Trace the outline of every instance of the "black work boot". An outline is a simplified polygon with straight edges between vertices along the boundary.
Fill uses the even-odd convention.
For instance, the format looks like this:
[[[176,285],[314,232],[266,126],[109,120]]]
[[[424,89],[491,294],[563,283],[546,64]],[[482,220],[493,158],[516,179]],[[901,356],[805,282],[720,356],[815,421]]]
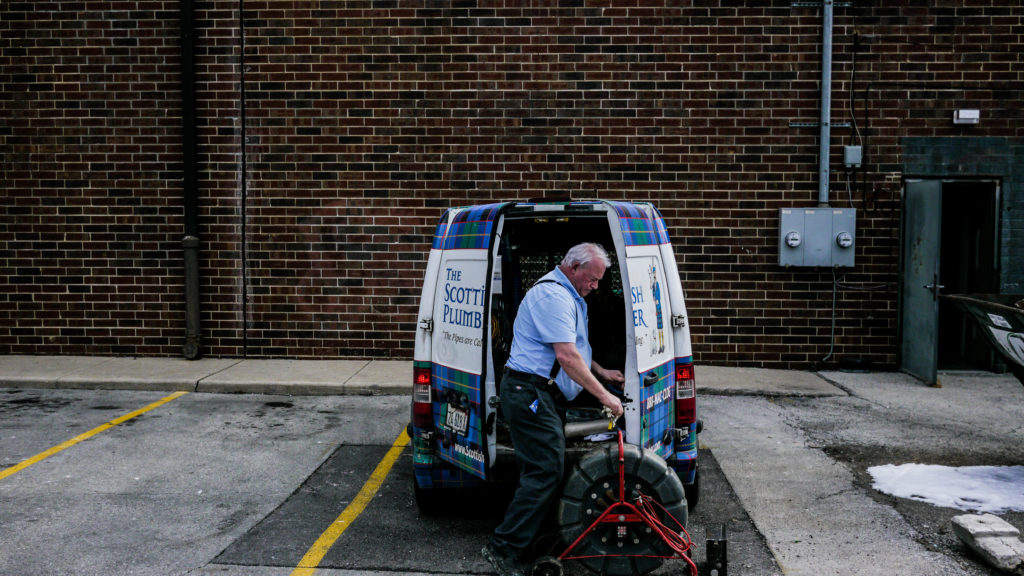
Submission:
[[[489,542],[481,551],[482,555],[493,567],[499,576],[524,576],[524,572],[520,568],[512,557],[503,555],[496,550]]]

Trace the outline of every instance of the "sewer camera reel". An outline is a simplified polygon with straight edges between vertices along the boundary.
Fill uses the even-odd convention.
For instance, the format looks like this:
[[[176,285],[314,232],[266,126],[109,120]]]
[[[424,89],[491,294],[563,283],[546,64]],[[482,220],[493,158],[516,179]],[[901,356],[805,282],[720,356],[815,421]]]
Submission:
[[[706,552],[707,560],[702,571],[691,558],[693,544],[685,527],[688,512],[684,489],[677,475],[657,453],[624,442],[623,433],[618,429],[616,445],[609,443],[586,454],[573,468],[568,477],[558,508],[557,519],[562,541],[570,543],[558,556],[545,556],[536,561],[529,572],[530,576],[564,576],[562,562],[570,560],[578,561],[594,572],[608,576],[623,576],[648,573],[660,567],[664,560],[676,559],[684,562],[691,576],[727,576],[725,527],[709,531]]]

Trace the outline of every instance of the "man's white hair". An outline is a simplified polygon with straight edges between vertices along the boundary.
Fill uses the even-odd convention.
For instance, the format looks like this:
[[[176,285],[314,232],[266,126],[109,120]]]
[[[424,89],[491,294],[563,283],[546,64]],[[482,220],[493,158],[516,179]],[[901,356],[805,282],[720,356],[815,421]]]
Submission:
[[[577,264],[583,266],[596,259],[600,259],[604,264],[606,268],[611,266],[611,260],[604,248],[599,244],[586,242],[579,244],[571,248],[566,254],[562,261],[562,265],[571,267]]]

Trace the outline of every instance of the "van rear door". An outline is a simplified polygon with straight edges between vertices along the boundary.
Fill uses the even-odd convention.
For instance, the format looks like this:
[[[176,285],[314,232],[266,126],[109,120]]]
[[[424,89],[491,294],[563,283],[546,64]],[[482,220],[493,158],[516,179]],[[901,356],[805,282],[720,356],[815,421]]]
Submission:
[[[496,233],[495,225],[500,215],[509,204],[493,204],[454,210],[441,245],[440,262],[433,297],[431,348],[435,453],[441,460],[482,479],[486,479],[489,468],[485,430],[486,412],[486,335],[490,325],[488,305],[492,262],[489,257]]]
[[[666,270],[666,262],[662,256],[661,245],[670,243],[664,226],[660,225],[660,217],[650,205],[611,202],[617,214],[626,256],[624,288],[627,292],[627,304],[631,306],[633,351],[640,385],[639,418],[627,419],[627,434],[630,439],[666,458],[672,454],[674,418],[674,364],[675,350],[671,318],[672,312],[667,274],[677,275],[676,269]]]

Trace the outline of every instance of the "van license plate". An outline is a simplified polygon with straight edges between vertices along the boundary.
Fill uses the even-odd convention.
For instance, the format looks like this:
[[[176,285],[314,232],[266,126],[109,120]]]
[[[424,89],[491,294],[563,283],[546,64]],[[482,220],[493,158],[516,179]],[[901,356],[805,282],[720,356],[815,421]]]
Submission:
[[[464,436],[468,430],[468,422],[469,418],[468,411],[449,404],[447,407],[445,422],[446,427],[456,433]]]

